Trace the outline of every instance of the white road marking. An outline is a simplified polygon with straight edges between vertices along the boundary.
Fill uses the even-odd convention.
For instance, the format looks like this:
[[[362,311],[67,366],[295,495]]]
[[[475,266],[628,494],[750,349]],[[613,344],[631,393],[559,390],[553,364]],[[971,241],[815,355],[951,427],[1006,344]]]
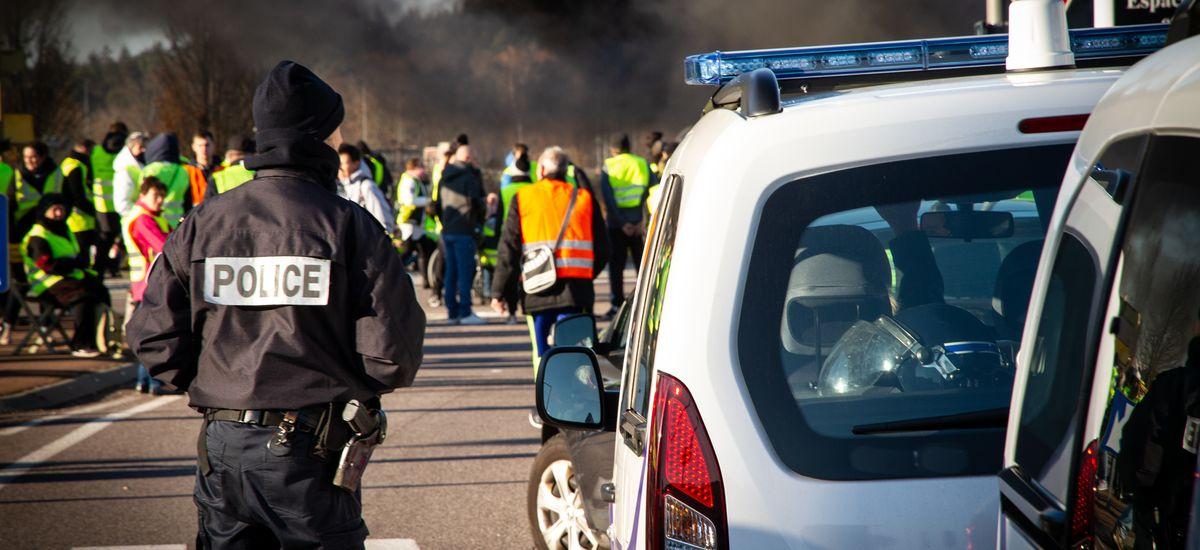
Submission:
[[[365,541],[365,550],[420,550],[414,539],[369,539]],[[175,545],[135,545],[115,546],[93,547],[75,547],[71,550],[185,550],[188,546],[184,544],[177,544]]]
[[[369,539],[365,541],[365,550],[419,550],[419,547],[414,539]]]
[[[0,430],[0,437],[14,435],[24,431],[29,428],[37,426],[46,423],[115,407],[124,404],[137,398],[139,396],[131,395],[119,399],[95,404],[64,413],[35,418],[20,424],[8,427]]]
[[[63,451],[108,427],[112,422],[155,409],[177,401],[182,396],[171,396],[169,397],[159,397],[127,410],[111,413],[102,417],[89,420],[81,426],[52,442],[26,455],[17,461],[0,470],[0,490],[7,486],[8,482],[18,479],[38,464],[46,461]]]

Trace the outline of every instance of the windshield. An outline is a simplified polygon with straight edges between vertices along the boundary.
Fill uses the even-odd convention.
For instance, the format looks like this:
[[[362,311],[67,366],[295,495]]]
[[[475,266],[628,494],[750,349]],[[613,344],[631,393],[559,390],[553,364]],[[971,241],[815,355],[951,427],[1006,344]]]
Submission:
[[[864,479],[989,474],[998,470],[1017,350],[1044,234],[1071,147],[1058,145],[910,160],[850,169],[797,180],[778,189],[765,204],[752,258],[739,335],[740,361],[757,410],[779,455],[800,474],[829,479]]]

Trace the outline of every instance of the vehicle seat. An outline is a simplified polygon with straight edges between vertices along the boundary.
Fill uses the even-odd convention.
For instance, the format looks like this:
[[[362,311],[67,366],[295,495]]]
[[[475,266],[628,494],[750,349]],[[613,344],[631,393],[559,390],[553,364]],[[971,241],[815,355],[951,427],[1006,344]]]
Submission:
[[[869,230],[853,225],[816,226],[807,229],[796,252],[787,290],[781,328],[784,369],[793,393],[812,391],[809,384],[816,381],[823,360],[848,328],[860,320],[873,320],[881,314],[890,313],[888,289],[890,282],[890,267],[882,244]]]
[[[1032,287],[1037,270],[1044,241],[1040,239],[1021,244],[1012,250],[1002,261],[999,267],[993,292],[992,306],[998,318],[995,324],[997,340],[1019,342],[1021,337],[1032,291]]]

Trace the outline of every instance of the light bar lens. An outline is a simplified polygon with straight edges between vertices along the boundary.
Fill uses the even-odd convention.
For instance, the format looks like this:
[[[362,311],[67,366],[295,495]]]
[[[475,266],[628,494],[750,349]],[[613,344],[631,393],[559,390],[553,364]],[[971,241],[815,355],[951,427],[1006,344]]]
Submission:
[[[816,78],[983,66],[1004,65],[1008,52],[1008,35],[986,35],[967,37],[780,49],[705,53],[685,58],[685,82],[691,85],[720,85],[743,73],[762,68],[772,69],[778,79]],[[1163,47],[1166,42],[1167,24],[1153,24],[1122,27],[1070,30],[1070,39],[1075,57],[1082,60],[1147,55]]]

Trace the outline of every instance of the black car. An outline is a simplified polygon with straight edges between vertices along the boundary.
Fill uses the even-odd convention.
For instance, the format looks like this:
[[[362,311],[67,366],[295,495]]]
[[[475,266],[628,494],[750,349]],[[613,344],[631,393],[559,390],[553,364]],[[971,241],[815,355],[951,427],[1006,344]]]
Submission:
[[[612,499],[613,452],[615,441],[615,426],[608,426],[602,431],[562,428],[541,424],[543,446],[534,460],[527,491],[527,512],[536,548],[543,550],[609,548],[606,531],[610,523],[608,507]],[[579,346],[590,348],[598,359],[606,397],[615,403],[619,395],[622,365],[626,346],[629,318],[629,307],[622,307],[611,324],[597,336],[594,319],[586,314],[572,316],[555,323],[553,338],[554,347]]]

